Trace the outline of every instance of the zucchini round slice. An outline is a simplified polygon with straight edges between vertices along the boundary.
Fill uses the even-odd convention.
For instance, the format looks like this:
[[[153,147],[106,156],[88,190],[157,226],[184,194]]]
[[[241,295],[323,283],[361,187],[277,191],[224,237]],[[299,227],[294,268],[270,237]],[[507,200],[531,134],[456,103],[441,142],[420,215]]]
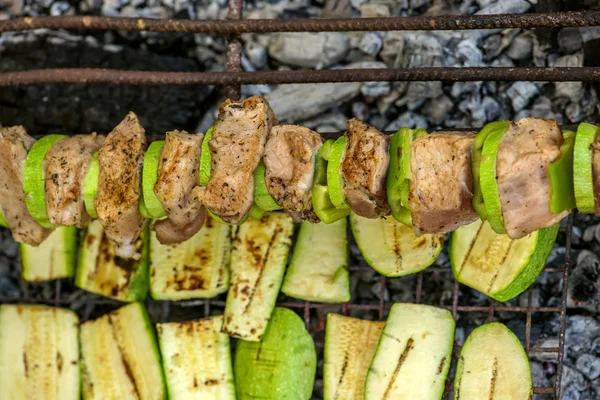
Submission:
[[[165,217],[166,213],[160,201],[154,192],[154,187],[156,184],[158,177],[158,171],[160,160],[160,156],[165,143],[163,139],[162,141],[156,141],[151,143],[144,157],[143,167],[142,182],[143,203],[150,217],[154,219],[159,219]]]
[[[95,198],[97,193],[99,176],[99,169],[98,152],[95,152],[93,156],[87,171],[86,176],[84,180],[84,203],[86,211],[92,218],[97,218],[97,214],[94,203]]]
[[[488,136],[483,146],[481,155],[480,172],[480,187],[484,201],[488,220],[493,230],[498,233],[506,233],[504,226],[500,199],[496,173],[496,161],[499,144],[505,131],[497,130]]]
[[[575,138],[573,164],[573,178],[574,192],[577,208],[580,213],[595,214],[594,186],[593,181],[592,158],[592,151],[591,146],[595,141],[600,128],[594,125],[587,123],[581,123],[578,127]]]
[[[517,296],[527,289],[536,279],[543,269],[557,236],[559,224],[536,231],[520,239],[514,240],[503,234],[496,234],[487,221],[479,220],[473,223],[459,228],[451,234],[449,249],[450,261],[455,278],[463,284],[479,291],[503,303]]]
[[[256,205],[261,209],[265,211],[274,211],[279,210],[282,208],[273,198],[270,194],[267,188],[265,180],[265,174],[266,168],[263,161],[261,160],[258,167],[254,170],[254,200]]]
[[[530,399],[532,395],[532,379],[529,360],[520,340],[504,324],[493,322],[479,327],[472,331],[462,347],[458,361],[454,384],[454,400],[468,399],[475,400],[483,399],[487,400],[512,399]]]
[[[25,161],[23,171],[23,188],[25,195],[27,209],[34,220],[43,227],[48,228],[55,228],[50,222],[47,212],[45,189],[45,158],[52,145],[59,141],[68,137],[65,135],[52,134],[44,137],[37,141],[30,150]]]
[[[472,145],[472,161],[473,185],[474,189],[473,198],[473,207],[483,221],[487,219],[487,213],[482,192],[480,185],[480,167],[482,156],[482,150],[487,137],[492,133],[499,130],[503,132],[507,129],[510,121],[498,121],[486,124],[475,138]]]
[[[351,228],[353,235],[364,258],[371,267],[384,276],[395,277],[416,273],[425,269],[433,263],[443,248],[444,240],[444,235],[424,234],[417,237],[411,228],[391,218],[368,219],[352,213],[350,216]]]
[[[327,166],[327,183],[329,191],[329,195],[332,203],[336,208],[347,208],[350,206],[346,203],[343,189],[344,185],[340,170],[344,156],[347,142],[343,136],[337,139],[332,145]]]

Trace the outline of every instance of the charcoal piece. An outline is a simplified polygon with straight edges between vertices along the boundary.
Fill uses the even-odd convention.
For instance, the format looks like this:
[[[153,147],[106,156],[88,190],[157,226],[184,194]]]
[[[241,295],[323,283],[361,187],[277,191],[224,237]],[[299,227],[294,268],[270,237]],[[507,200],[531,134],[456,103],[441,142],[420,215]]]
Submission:
[[[16,87],[9,87],[0,89],[0,123],[5,126],[23,124],[30,134],[41,135],[56,132],[71,134],[92,132],[107,133],[130,111],[136,112],[149,135],[163,135],[167,130],[178,129],[194,130],[203,112],[203,103],[213,90],[204,86],[160,86],[93,84],[38,84]],[[54,45],[41,40],[31,43],[8,44],[0,54],[0,72],[48,68],[98,68],[165,71],[199,71],[199,66],[194,61],[132,49],[119,52],[112,52],[94,47],[86,47],[83,41],[73,45]]]

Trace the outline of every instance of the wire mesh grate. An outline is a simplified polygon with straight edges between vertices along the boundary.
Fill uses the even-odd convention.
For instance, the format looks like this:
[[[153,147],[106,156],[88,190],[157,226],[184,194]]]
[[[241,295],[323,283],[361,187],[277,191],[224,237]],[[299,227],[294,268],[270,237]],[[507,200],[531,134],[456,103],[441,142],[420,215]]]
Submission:
[[[227,18],[221,21],[157,20],[80,16],[23,18],[14,20],[0,21],[0,32],[40,29],[84,29],[137,31],[146,30],[159,32],[220,33],[228,35],[227,60],[227,71],[220,73],[191,73],[78,69],[5,72],[0,73],[0,87],[48,82],[64,82],[169,85],[205,84],[224,85],[230,99],[240,99],[241,85],[255,83],[293,83],[367,81],[482,80],[515,80],[600,81],[600,68],[592,67],[564,68],[423,68],[367,70],[243,72],[241,67],[242,45],[239,37],[240,33],[417,30],[444,30],[600,26],[600,12],[575,12],[539,14],[337,19],[295,20],[243,20],[243,0],[230,0]],[[559,305],[534,306],[531,287],[526,293],[525,305],[500,304],[490,299],[483,305],[461,304],[460,287],[448,266],[433,266],[414,276],[394,279],[413,279],[410,300],[415,303],[430,304],[449,309],[457,320],[472,315],[481,315],[484,321],[496,320],[500,313],[517,313],[525,325],[524,346],[530,358],[540,354],[553,359],[556,366],[554,386],[534,387],[534,395],[550,395],[560,399],[560,378],[562,374],[566,316],[567,288],[573,220],[572,213],[562,231],[565,236],[565,253],[562,268],[547,267],[543,273],[559,275],[561,282],[561,300]],[[320,360],[322,360],[326,312],[333,312],[352,315],[358,312],[366,313],[374,319],[384,320],[393,302],[386,295],[391,279],[379,276],[379,294],[372,302],[329,304],[296,301],[281,295],[277,305],[293,309],[299,313],[314,336]],[[157,322],[181,318],[202,317],[222,312],[226,300],[222,295],[212,300],[188,300],[175,302],[147,300],[147,305]],[[32,295],[35,285],[21,282],[19,296],[0,298],[0,303],[45,303],[61,306],[73,307],[76,301],[73,297],[78,291],[71,282],[57,280],[50,299],[46,296],[44,300]],[[559,315],[560,325],[557,347],[539,348],[532,342],[532,330],[538,315]],[[123,303],[104,298],[91,296],[78,310],[83,321],[117,307]],[[429,282],[436,279],[447,279],[451,284],[451,291],[438,305],[431,301]],[[352,275],[373,272],[365,263],[348,267]],[[315,388],[315,397],[322,388],[320,370]],[[445,399],[452,393],[452,380],[448,378]],[[456,343],[453,352],[455,366],[460,349]],[[16,264],[18,259],[10,259]]]

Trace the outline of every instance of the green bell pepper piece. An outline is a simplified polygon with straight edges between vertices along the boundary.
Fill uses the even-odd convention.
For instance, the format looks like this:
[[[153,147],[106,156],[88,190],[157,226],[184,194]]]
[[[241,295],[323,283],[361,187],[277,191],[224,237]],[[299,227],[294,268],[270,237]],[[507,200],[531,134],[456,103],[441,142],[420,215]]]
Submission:
[[[315,213],[323,223],[328,224],[332,223],[349,215],[350,211],[350,207],[340,208],[336,208],[331,201],[327,184],[327,166],[334,140],[327,140],[320,148],[315,158],[315,170],[312,189],[311,188],[313,207]]]
[[[571,210],[576,206],[573,182],[573,160],[575,136],[575,132],[571,131],[564,131],[563,134],[564,141],[561,147],[561,156],[554,162],[548,166],[548,172],[551,186],[550,199],[550,206],[551,212],[557,214],[567,210]]]

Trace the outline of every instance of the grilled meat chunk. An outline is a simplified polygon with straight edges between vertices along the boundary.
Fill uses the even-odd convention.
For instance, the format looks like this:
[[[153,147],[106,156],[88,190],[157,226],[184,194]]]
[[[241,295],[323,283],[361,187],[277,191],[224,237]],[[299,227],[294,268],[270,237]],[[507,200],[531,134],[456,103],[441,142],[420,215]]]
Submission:
[[[341,167],[344,184],[344,195],[353,212],[361,216],[372,219],[387,215],[391,212],[387,203],[386,190],[386,176],[389,163],[388,145],[389,141],[385,135],[373,127],[356,119],[350,119],[347,124],[347,129],[344,135],[347,141],[346,149]]]
[[[187,132],[173,131],[167,133],[165,143],[160,157],[157,182],[154,187],[154,191],[169,218],[156,221],[151,228],[156,232],[157,238],[162,244],[172,244],[182,242],[190,238],[201,229],[206,217],[205,209],[197,199],[191,195],[192,189],[199,186],[199,176],[198,171],[200,160],[203,134],[189,134]]]
[[[11,230],[14,239],[18,242],[25,243],[32,246],[37,246],[43,242],[53,230],[41,226],[32,218],[27,209],[22,185],[23,169],[28,150],[33,146],[35,140],[29,136],[22,126],[0,128],[0,206],[8,226]]]
[[[212,155],[210,180],[206,188],[194,190],[194,193],[209,210],[226,222],[235,224],[241,222],[253,205],[254,189],[253,173],[263,156],[265,143],[272,126],[276,123],[274,114],[267,101],[259,96],[254,96],[242,101],[226,101],[221,105],[218,118],[213,127],[212,136],[209,146]]]
[[[411,175],[409,193],[409,207],[411,211],[414,234],[432,233],[440,234],[449,232],[461,226],[477,220],[478,215],[472,207],[473,186],[471,156],[471,146],[476,132],[444,132],[436,134],[424,135],[413,141],[411,149]]]
[[[537,230],[553,225],[569,214],[568,210],[558,214],[551,213],[549,202],[551,187],[547,167],[561,156],[560,147],[563,142],[562,133],[556,121],[552,120],[533,118],[525,118],[509,125],[500,142],[496,160],[496,170],[499,194],[505,229],[510,238],[517,239]]]
[[[83,197],[83,183],[93,156],[105,140],[105,136],[93,134],[86,135],[76,135],[59,141],[51,147],[46,156],[45,161],[46,177],[48,177],[45,184],[47,210],[50,222],[55,225],[74,226],[81,228],[87,225],[91,218],[86,212]]]
[[[100,168],[97,194],[94,203],[99,219],[102,224],[109,239],[116,244],[115,254],[126,259],[139,258],[135,244],[146,222],[139,212],[139,201],[141,194],[141,174],[146,143],[145,131],[134,112],[130,112],[113,130],[107,137],[99,151],[98,158]]]
[[[315,166],[314,159],[316,153],[323,143],[322,137],[317,133],[307,128],[294,125],[281,125],[272,127],[265,148],[264,160],[265,168],[265,180],[268,192],[275,200],[293,219],[297,223],[307,220],[311,222],[320,222],[313,210],[311,191]]]

